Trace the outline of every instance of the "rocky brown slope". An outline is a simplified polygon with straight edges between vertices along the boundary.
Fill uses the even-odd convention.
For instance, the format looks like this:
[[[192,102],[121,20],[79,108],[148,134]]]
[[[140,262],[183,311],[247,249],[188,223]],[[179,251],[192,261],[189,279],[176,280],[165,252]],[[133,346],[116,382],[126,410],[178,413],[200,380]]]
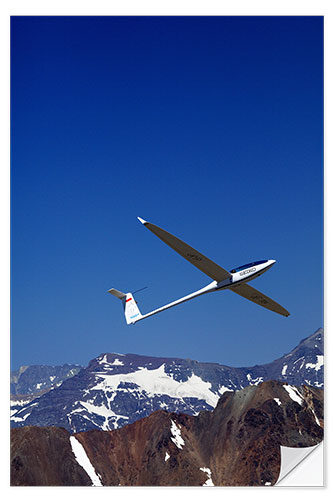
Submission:
[[[292,447],[307,447],[319,443],[323,437],[323,390],[306,386],[296,387],[270,380],[257,386],[250,386],[240,391],[224,393],[214,411],[202,411],[198,416],[170,413],[160,410],[147,417],[116,430],[108,431],[93,430],[76,434],[75,438],[81,443],[102,485],[182,485],[191,486],[207,484],[222,485],[273,485],[278,479],[280,467],[280,445]],[[65,429],[25,427],[12,430],[12,484],[39,484],[80,485],[92,484],[86,473],[76,462],[70,444],[70,436]]]
[[[91,485],[91,480],[87,474],[77,462],[71,448],[68,432],[64,429],[53,427],[29,427],[11,430],[11,485],[20,486],[48,486],[67,485],[80,486]]]

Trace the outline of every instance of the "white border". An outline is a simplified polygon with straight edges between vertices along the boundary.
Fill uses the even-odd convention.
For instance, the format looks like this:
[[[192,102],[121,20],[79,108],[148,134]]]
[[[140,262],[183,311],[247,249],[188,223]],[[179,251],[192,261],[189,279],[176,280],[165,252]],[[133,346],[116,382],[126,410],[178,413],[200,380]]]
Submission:
[[[47,1],[35,0],[2,0],[0,7],[1,65],[5,78],[1,78],[1,147],[2,161],[0,171],[0,210],[1,230],[5,244],[1,244],[1,301],[2,347],[1,351],[2,385],[2,401],[9,401],[9,265],[9,236],[10,232],[9,217],[9,163],[10,159],[9,148],[9,15],[15,15],[325,15],[325,138],[331,137],[330,122],[332,103],[328,89],[333,89],[332,74],[332,2],[328,0],[270,0],[240,0],[231,2],[212,0],[170,0],[166,1],[130,0],[115,1],[109,0],[80,1],[68,0]],[[332,175],[328,168],[330,153],[330,143],[325,139],[325,304],[325,357],[329,360],[329,322],[330,314],[328,308],[331,296],[327,276],[331,277],[331,267],[328,256],[331,248],[332,232],[328,224],[332,203],[328,195],[332,188]],[[158,495],[163,498],[171,495],[177,497],[189,494],[194,498],[207,494],[212,496],[226,494],[231,499],[240,493],[239,488],[208,488],[202,489],[160,488],[118,488],[114,493],[119,498],[130,496],[152,498]],[[82,488],[78,491],[71,488],[24,488],[11,488],[8,492],[14,499],[20,495],[37,497],[46,495],[77,496],[90,496],[92,492],[89,488]],[[5,435],[2,440],[2,447],[6,451],[2,454],[1,481],[1,489],[9,489],[9,448],[8,413],[2,410],[2,429]],[[281,493],[282,488],[245,488],[244,494],[250,497],[254,496]],[[328,487],[324,489],[302,488],[301,495],[305,497],[320,494],[328,495],[331,483],[327,477]],[[94,488],[94,494],[110,495],[111,491],[107,488]],[[329,383],[330,373],[329,363],[326,362],[325,370],[326,376],[326,389]],[[294,495],[295,489],[283,488],[283,496]],[[330,401],[326,399],[325,412],[327,417],[330,413]],[[325,440],[330,439],[330,433],[328,428]]]

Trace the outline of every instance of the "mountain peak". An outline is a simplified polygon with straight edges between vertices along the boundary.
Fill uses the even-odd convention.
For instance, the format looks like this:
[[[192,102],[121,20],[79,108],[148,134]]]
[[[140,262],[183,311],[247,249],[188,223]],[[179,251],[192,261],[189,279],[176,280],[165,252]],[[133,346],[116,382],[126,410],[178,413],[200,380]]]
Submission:
[[[322,329],[303,341],[288,354],[270,363],[260,366],[235,368],[213,363],[202,363],[190,359],[144,356],[136,354],[103,353],[90,361],[89,365],[70,378],[64,379],[59,387],[55,387],[32,401],[27,401],[12,414],[12,426],[17,427],[29,425],[51,425],[62,426],[72,433],[94,429],[110,430],[122,427],[146,416],[157,410],[197,415],[204,410],[213,410],[224,393],[228,399],[228,394],[248,387],[244,394],[251,394],[252,388],[266,381],[277,380],[297,386],[304,384],[318,388],[323,387]],[[266,387],[264,383],[260,391]],[[29,372],[27,369],[22,376]]]

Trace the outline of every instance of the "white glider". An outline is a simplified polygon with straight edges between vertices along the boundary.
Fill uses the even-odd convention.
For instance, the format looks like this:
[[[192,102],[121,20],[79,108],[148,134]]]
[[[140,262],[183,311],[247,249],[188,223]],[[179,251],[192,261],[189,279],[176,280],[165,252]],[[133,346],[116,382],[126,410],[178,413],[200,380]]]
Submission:
[[[122,300],[126,320],[127,324],[132,324],[184,302],[204,294],[220,290],[227,289],[257,304],[281,315],[288,317],[290,314],[287,310],[267,296],[247,284],[247,282],[258,277],[269,269],[275,264],[276,260],[262,260],[254,262],[232,269],[230,272],[224,269],[184,242],[161,228],[138,217],[139,221],[163,241],[200,270],[214,280],[207,286],[166,305],[150,312],[146,314],[142,315],[134,298],[132,293],[124,293],[112,288],[108,292]]]

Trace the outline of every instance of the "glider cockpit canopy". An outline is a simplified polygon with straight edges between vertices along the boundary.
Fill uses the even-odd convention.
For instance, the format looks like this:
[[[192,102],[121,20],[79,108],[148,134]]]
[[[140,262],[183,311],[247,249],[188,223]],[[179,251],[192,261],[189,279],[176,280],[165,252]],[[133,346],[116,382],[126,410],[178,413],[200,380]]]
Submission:
[[[239,272],[244,269],[258,265],[268,262],[268,260],[259,260],[261,261],[257,261],[240,266],[231,270],[231,271],[229,272],[233,274]]]

